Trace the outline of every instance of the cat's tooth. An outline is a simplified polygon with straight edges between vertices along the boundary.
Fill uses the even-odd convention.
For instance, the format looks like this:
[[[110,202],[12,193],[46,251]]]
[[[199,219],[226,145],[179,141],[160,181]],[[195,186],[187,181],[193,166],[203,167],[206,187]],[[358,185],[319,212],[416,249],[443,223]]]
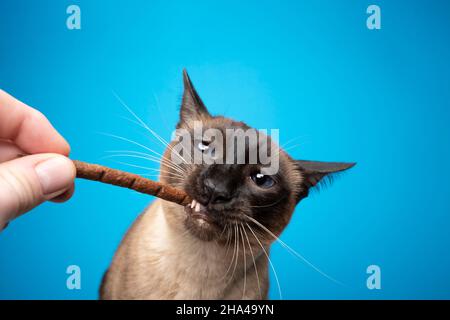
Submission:
[[[200,210],[200,203],[197,202],[195,208],[195,212],[199,212]]]
[[[192,200],[191,204],[191,208],[192,210],[195,206],[197,202],[194,200]]]

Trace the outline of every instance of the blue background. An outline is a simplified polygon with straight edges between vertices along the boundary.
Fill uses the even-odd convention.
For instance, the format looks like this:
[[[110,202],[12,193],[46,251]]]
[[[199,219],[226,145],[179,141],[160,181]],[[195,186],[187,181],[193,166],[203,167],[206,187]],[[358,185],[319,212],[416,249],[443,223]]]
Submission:
[[[382,30],[370,31],[366,26],[368,1],[130,1],[1,1],[0,6],[0,87],[44,113],[71,144],[73,158],[100,163],[140,173],[144,170],[118,164],[105,157],[108,150],[141,150],[136,146],[98,133],[105,132],[133,139],[161,152],[163,148],[137,126],[124,118],[130,116],[113,95],[114,90],[153,129],[168,140],[176,122],[182,89],[181,70],[185,66],[211,112],[243,120],[258,128],[279,128],[282,143],[296,137],[291,154],[296,158],[359,162],[357,167],[344,174],[330,187],[314,193],[300,204],[282,239],[321,269],[346,285],[342,287],[330,281],[277,245],[272,249],[272,258],[279,275],[283,298],[338,298],[387,299],[450,298],[449,218],[449,71],[450,4],[445,1],[372,1],[382,8]],[[77,181],[75,196],[66,204],[45,204],[13,222],[0,236],[0,299],[65,299],[96,298],[100,281],[124,232],[151,199],[147,196],[93,182]],[[80,265],[82,272],[82,290],[66,290],[66,267],[72,264]],[[382,290],[368,290],[366,286],[366,267],[372,264],[380,265],[382,273]],[[71,4],[80,5],[82,14],[82,30],[66,29],[66,7]],[[272,273],[270,298],[280,298]]]

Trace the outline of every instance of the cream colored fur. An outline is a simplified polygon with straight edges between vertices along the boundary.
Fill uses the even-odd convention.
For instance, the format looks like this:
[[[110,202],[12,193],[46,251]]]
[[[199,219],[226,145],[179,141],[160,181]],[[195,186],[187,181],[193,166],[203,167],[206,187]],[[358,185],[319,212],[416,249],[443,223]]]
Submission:
[[[267,299],[268,283],[267,259],[262,249],[249,251],[248,243],[245,241],[246,249],[245,267],[241,240],[238,259],[231,260],[236,247],[232,242],[228,248],[213,241],[205,242],[195,237],[184,227],[183,220],[185,215],[184,209],[180,206],[158,199],[137,219],[124,238],[103,281],[101,292],[101,299],[255,299]],[[258,282],[251,252],[255,259],[259,278]]]

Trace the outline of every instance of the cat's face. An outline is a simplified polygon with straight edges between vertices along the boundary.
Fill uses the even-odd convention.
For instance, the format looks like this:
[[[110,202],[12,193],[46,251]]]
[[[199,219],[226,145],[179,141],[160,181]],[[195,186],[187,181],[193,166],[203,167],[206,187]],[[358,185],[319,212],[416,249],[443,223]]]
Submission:
[[[253,243],[257,240],[267,244],[274,240],[274,236],[278,236],[287,225],[298,202],[308,195],[309,188],[316,185],[326,175],[350,168],[353,163],[331,163],[294,160],[276,145],[270,138],[253,129],[257,137],[256,141],[245,140],[240,150],[245,156],[244,161],[238,161],[237,156],[239,145],[230,145],[226,138],[230,132],[253,130],[244,123],[220,116],[211,116],[194,88],[186,72],[184,72],[184,91],[179,123],[177,128],[185,133],[183,143],[189,144],[190,152],[178,152],[174,155],[175,145],[181,141],[173,141],[166,151],[161,166],[161,180],[186,191],[194,201],[184,208],[184,224],[191,233],[205,241],[215,240],[220,243],[229,243],[231,238],[239,238],[244,242]],[[198,135],[194,128],[197,124],[201,124],[203,133],[211,129],[223,134],[224,140],[210,137],[206,134]],[[276,169],[267,174],[268,163],[260,157],[260,151],[264,147],[272,162],[276,161]],[[206,163],[193,160],[195,153],[213,156],[213,160]],[[251,161],[250,152],[255,152],[255,159]]]

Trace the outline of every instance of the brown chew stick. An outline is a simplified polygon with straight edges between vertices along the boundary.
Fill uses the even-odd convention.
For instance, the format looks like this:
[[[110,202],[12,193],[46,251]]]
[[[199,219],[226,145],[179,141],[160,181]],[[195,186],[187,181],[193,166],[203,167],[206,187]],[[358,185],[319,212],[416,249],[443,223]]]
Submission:
[[[188,204],[192,201],[185,192],[170,186],[165,185],[159,182],[144,178],[138,175],[114,169],[99,165],[73,160],[76,168],[76,174],[77,178],[92,180],[127,188],[146,194],[152,195],[165,200],[179,204],[184,206]]]

